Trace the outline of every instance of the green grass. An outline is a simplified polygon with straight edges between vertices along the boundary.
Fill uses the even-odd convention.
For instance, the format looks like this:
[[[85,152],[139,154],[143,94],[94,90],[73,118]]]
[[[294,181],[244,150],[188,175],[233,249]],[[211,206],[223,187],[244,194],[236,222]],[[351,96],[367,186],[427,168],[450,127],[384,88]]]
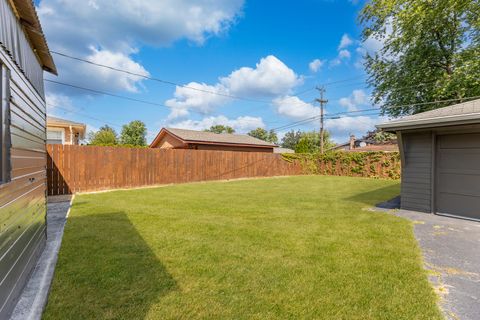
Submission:
[[[205,183],[77,196],[69,218],[44,319],[396,319],[441,319],[435,296],[423,268],[419,249],[413,235],[412,223],[391,215],[367,211],[363,209],[399,194],[398,182],[357,178],[318,176],[296,177]]]

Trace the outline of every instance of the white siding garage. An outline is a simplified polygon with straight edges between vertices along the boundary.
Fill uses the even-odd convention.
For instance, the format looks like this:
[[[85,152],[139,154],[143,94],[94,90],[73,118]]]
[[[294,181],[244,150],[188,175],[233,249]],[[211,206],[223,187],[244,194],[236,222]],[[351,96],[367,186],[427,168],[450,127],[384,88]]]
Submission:
[[[397,132],[402,161],[401,206],[404,209],[455,216],[480,221],[480,99],[409,116],[376,126],[388,132]]]

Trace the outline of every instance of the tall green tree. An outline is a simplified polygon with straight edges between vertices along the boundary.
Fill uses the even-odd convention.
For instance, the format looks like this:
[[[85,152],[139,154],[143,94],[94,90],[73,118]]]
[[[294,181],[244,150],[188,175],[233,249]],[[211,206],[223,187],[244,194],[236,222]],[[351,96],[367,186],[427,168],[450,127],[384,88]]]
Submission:
[[[127,124],[123,125],[120,137],[120,143],[124,145],[139,146],[146,146],[146,134],[147,132],[145,124],[143,122],[138,120],[134,120]]]
[[[296,153],[315,153],[320,151],[320,136],[318,132],[314,131],[310,131],[306,132],[301,132],[301,137],[294,149]],[[336,144],[331,140],[329,131],[324,131],[324,151],[334,146]]]
[[[300,130],[296,131],[292,129],[292,130],[286,133],[282,139],[282,147],[287,148],[294,150],[296,149],[296,147],[300,140],[302,136],[302,132]]]
[[[209,132],[218,133],[216,134],[227,133],[231,134],[235,133],[235,131],[232,127],[223,125],[214,125],[207,129],[203,131]]]
[[[315,153],[319,151],[319,146],[316,145],[314,139],[308,136],[302,136],[299,141],[296,145],[294,149],[296,153]]]
[[[372,0],[365,5],[360,14],[360,22],[364,25],[363,40],[368,41],[375,39],[383,45],[379,51],[366,54],[365,68],[369,76],[368,82],[373,89],[373,101],[380,105],[384,114],[395,116],[416,113],[461,102],[462,98],[480,95],[480,2],[469,0]],[[411,104],[419,104],[448,99],[460,99],[455,101],[413,106]]]
[[[247,133],[248,135],[259,139],[267,142],[276,143],[278,142],[278,137],[275,131],[273,130],[268,131],[264,129],[259,127]]]
[[[118,143],[118,139],[116,131],[111,127],[107,125],[103,125],[98,131],[94,132],[93,131],[89,133],[88,137],[88,141],[90,145],[104,146],[113,145],[117,145]]]
[[[276,132],[274,131],[276,130],[271,129],[268,134],[268,139],[267,141],[277,144],[278,142],[278,136]]]

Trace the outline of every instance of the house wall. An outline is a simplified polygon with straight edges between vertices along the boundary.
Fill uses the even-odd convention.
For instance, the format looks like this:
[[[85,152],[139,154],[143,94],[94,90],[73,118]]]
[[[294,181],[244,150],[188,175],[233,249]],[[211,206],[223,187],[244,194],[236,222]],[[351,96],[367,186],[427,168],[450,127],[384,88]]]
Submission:
[[[67,135],[65,129],[66,128],[52,127],[47,127],[47,144],[65,144],[67,139]],[[57,143],[53,141],[52,140],[51,134],[61,135],[61,142],[62,143]],[[54,139],[56,140],[60,140],[60,139]]]
[[[198,143],[189,143],[185,144],[181,141],[175,137],[169,134],[164,134],[163,136],[155,146],[154,148],[167,149],[184,149],[207,150],[232,151],[247,152],[259,152],[274,153],[274,147],[257,147],[239,146],[231,145],[233,146],[225,145],[221,145]]]
[[[28,79],[35,89],[37,94],[44,98],[44,90],[43,71],[42,66],[38,63],[36,54],[32,49],[27,37],[23,30],[19,21],[13,11],[8,0],[0,0],[0,42],[4,48],[6,48],[16,65],[20,68],[22,73]]]
[[[272,147],[253,147],[231,146],[215,145],[201,144],[189,144],[188,148],[190,149],[205,150],[216,150],[227,151],[248,152],[258,152],[273,153],[274,148]]]
[[[63,140],[62,144],[67,145],[78,145],[80,141],[79,136],[79,131],[74,128],[70,129],[70,126],[65,127],[49,126],[47,124],[47,132],[50,131],[58,131],[63,132]],[[48,133],[47,135],[47,143],[49,144],[53,143],[48,141]]]
[[[163,138],[158,143],[156,148],[164,149],[168,149],[183,148],[184,146],[182,142],[168,134],[165,134]]]
[[[432,212],[432,168],[433,146],[432,133],[428,131],[420,132],[402,133],[403,156],[401,190],[401,206],[403,209],[427,212]]]
[[[12,48],[3,43],[0,47],[0,60],[4,74],[8,74],[9,84],[5,91],[10,94],[10,99],[4,95],[2,101],[2,113],[8,118],[3,118],[4,131],[7,135],[2,148],[11,160],[9,164],[4,162],[9,168],[11,180],[0,184],[0,319],[6,319],[14,307],[19,295],[45,245],[46,237],[46,154],[45,146],[46,132],[46,109],[41,85],[30,75],[35,86],[27,78],[26,73],[17,66],[24,64],[31,70],[36,69],[35,64],[39,64],[37,60],[24,60],[21,64],[11,58],[19,55],[17,47]],[[22,46],[22,57],[35,57],[30,47]],[[7,0],[0,0],[1,7],[11,9],[5,5]],[[19,29],[17,33],[24,37],[23,30]],[[19,27],[19,23],[14,26]],[[7,46],[8,51],[3,46]]]

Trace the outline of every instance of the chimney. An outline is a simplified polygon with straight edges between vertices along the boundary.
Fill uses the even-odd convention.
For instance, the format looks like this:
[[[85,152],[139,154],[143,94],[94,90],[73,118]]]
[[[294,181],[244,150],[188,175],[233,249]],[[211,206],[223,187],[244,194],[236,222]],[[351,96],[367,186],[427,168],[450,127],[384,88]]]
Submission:
[[[351,134],[350,137],[350,143],[349,150],[353,150],[355,147],[355,135]]]

